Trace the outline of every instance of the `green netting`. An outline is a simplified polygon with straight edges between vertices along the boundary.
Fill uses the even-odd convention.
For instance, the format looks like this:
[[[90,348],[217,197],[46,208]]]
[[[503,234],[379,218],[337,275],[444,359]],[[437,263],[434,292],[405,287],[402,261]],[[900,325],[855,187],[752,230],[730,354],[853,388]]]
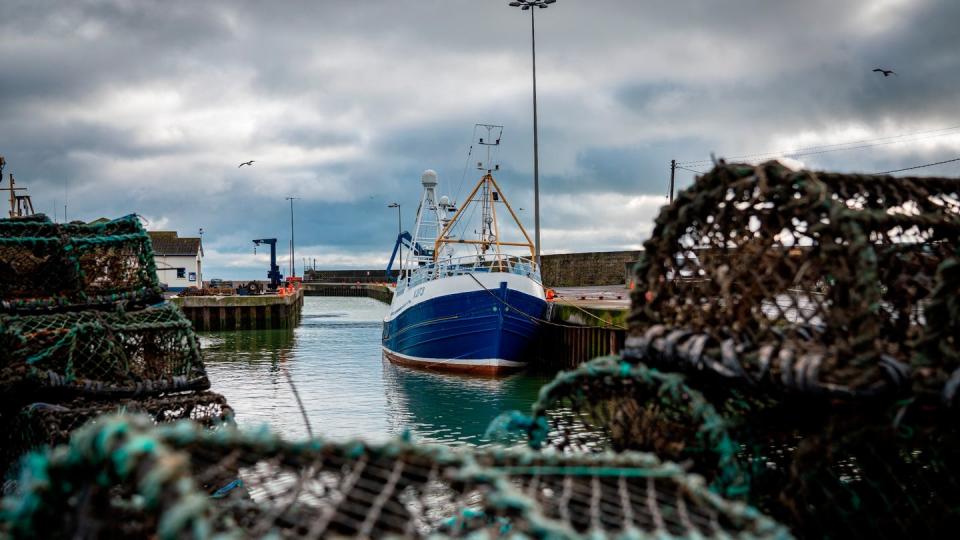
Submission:
[[[509,414],[496,426],[526,433],[533,447],[548,446],[560,449],[632,449],[652,451],[688,466],[708,479],[712,490],[747,502],[806,537],[898,538],[943,536],[960,526],[960,430],[950,407],[913,398],[901,401],[862,398],[851,400],[819,399],[798,395],[790,399],[763,399],[724,384],[714,377],[696,379],[695,390],[678,374],[665,375],[635,362],[610,357],[593,360],[576,370],[563,373],[543,389],[531,419]]]
[[[510,481],[509,491],[527,497],[525,513],[511,518],[512,531],[540,537],[563,536],[638,538],[789,538],[787,530],[744,504],[723,499],[708,489],[703,478],[674,463],[664,462],[652,454],[632,452],[618,453],[583,453],[569,454],[525,452],[512,449],[480,451],[476,458],[477,463],[495,471]]]
[[[157,423],[167,423],[183,419],[189,419],[205,427],[214,427],[233,422],[233,411],[223,396],[209,391],[172,394],[135,399],[96,400],[87,398],[80,398],[58,403],[33,403],[22,408],[18,413],[0,418],[0,437],[4,441],[0,450],[0,469],[14,465],[20,457],[29,451],[45,446],[54,446],[68,442],[71,432],[102,415],[112,413],[137,413],[146,415]]]
[[[689,387],[680,375],[663,373],[640,364],[625,361],[615,355],[592,360],[574,370],[563,372],[541,389],[531,417],[509,412],[492,422],[488,435],[505,440],[511,432],[524,432],[533,448],[549,447],[564,452],[600,452],[633,450],[651,452],[663,458],[685,464],[708,481],[717,492],[729,496],[742,496],[746,490],[747,474],[737,455],[737,449],[728,432],[728,422],[700,392]]]
[[[396,441],[377,445],[358,442],[336,443],[317,439],[294,443],[283,441],[265,431],[243,432],[226,427],[213,433],[186,422],[155,427],[146,419],[114,416],[76,432],[68,445],[32,457],[22,477],[20,491],[4,500],[0,527],[13,538],[43,536],[115,537],[206,538],[222,533],[230,537],[432,537],[605,538],[788,538],[787,530],[742,504],[728,502],[707,491],[702,480],[647,454],[575,456],[541,455],[526,451],[477,451]],[[211,478],[226,483],[209,498],[198,486],[211,483]]]
[[[158,281],[149,237],[135,214],[114,220],[91,224],[74,223],[56,224],[43,217],[0,219],[0,310],[9,312],[94,307],[118,303],[129,304],[151,303],[159,299],[161,291]]]
[[[727,379],[794,391],[847,395],[873,395],[909,387],[909,367],[932,324],[924,309],[938,287],[956,291],[956,272],[938,273],[936,269],[956,256],[960,242],[960,181],[940,178],[898,178],[789,170],[774,161],[756,166],[721,163],[660,213],[638,268],[627,345],[628,353],[654,361],[649,349],[660,339],[660,351],[670,370],[693,372],[707,370]],[[956,341],[940,339],[936,343],[941,356],[925,356],[926,365],[939,362],[937,388],[943,388],[945,377],[958,368]],[[954,303],[949,324],[956,328],[958,312]],[[938,280],[954,279],[952,286]]]
[[[30,401],[67,399],[78,394],[101,397],[157,394],[163,392],[206,389],[210,386],[201,359],[198,342],[190,323],[174,305],[161,305],[130,312],[106,312],[91,310],[44,315],[0,315],[0,402],[19,404]]]
[[[935,287],[929,296],[929,301],[924,306],[924,313],[928,323],[923,336],[917,340],[912,366],[914,371],[914,392],[921,395],[931,395],[941,398],[943,402],[957,406],[960,402],[960,337],[960,255],[943,262],[938,268]]]

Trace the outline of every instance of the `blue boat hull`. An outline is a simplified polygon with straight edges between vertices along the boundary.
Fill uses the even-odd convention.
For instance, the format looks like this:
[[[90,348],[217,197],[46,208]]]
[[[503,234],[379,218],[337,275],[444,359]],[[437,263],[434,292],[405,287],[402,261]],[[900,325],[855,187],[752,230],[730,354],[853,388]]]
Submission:
[[[544,300],[506,287],[506,283],[502,283],[500,289],[473,291],[444,295],[410,307],[391,320],[384,323],[382,343],[385,355],[395,363],[437,370],[494,374],[522,368],[533,354],[539,326],[536,319],[543,319],[547,305]]]

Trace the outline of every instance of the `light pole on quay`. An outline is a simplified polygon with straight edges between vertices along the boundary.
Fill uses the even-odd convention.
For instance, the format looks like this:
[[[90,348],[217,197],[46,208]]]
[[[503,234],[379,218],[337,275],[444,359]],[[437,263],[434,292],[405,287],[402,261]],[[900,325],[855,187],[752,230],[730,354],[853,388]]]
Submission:
[[[296,276],[295,271],[295,264],[294,229],[294,220],[293,201],[297,198],[293,197],[286,197],[286,200],[290,201],[291,236],[290,243],[290,266],[291,270],[290,274],[291,278]]]
[[[388,205],[388,208],[397,208],[398,216],[398,242],[400,242],[399,247],[399,274],[402,278],[403,261],[402,246],[402,242],[399,237],[402,232],[401,210],[401,206],[398,202],[393,202]],[[399,277],[398,280],[399,283]]]
[[[556,2],[556,0],[520,0],[509,2],[509,6],[518,7],[523,11],[529,10],[531,15],[531,31],[533,87],[533,123],[534,145],[534,197],[535,241],[535,255],[537,267],[542,271],[541,264],[539,195],[539,182],[538,135],[537,112],[536,85],[536,71],[535,18],[534,14],[537,9],[543,9]]]

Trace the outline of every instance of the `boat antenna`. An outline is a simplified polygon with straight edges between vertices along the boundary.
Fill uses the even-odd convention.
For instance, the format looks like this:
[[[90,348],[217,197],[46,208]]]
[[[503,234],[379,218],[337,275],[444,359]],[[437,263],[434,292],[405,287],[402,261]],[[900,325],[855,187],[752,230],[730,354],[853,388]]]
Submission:
[[[492,155],[499,147],[503,129],[502,125],[480,124],[475,124],[475,134],[477,127],[485,131],[487,136],[478,138],[477,144],[486,147],[486,161],[477,163],[477,169],[491,172],[495,170],[499,170],[499,163],[494,163]]]

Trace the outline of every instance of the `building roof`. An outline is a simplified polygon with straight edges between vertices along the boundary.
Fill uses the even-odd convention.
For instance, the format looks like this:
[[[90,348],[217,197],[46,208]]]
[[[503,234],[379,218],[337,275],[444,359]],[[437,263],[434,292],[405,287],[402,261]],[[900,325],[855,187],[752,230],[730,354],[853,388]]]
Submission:
[[[177,232],[173,231],[149,231],[154,253],[155,255],[164,256],[195,256],[199,253],[202,257],[202,248],[201,239],[196,237],[191,238],[183,237],[178,237]]]

